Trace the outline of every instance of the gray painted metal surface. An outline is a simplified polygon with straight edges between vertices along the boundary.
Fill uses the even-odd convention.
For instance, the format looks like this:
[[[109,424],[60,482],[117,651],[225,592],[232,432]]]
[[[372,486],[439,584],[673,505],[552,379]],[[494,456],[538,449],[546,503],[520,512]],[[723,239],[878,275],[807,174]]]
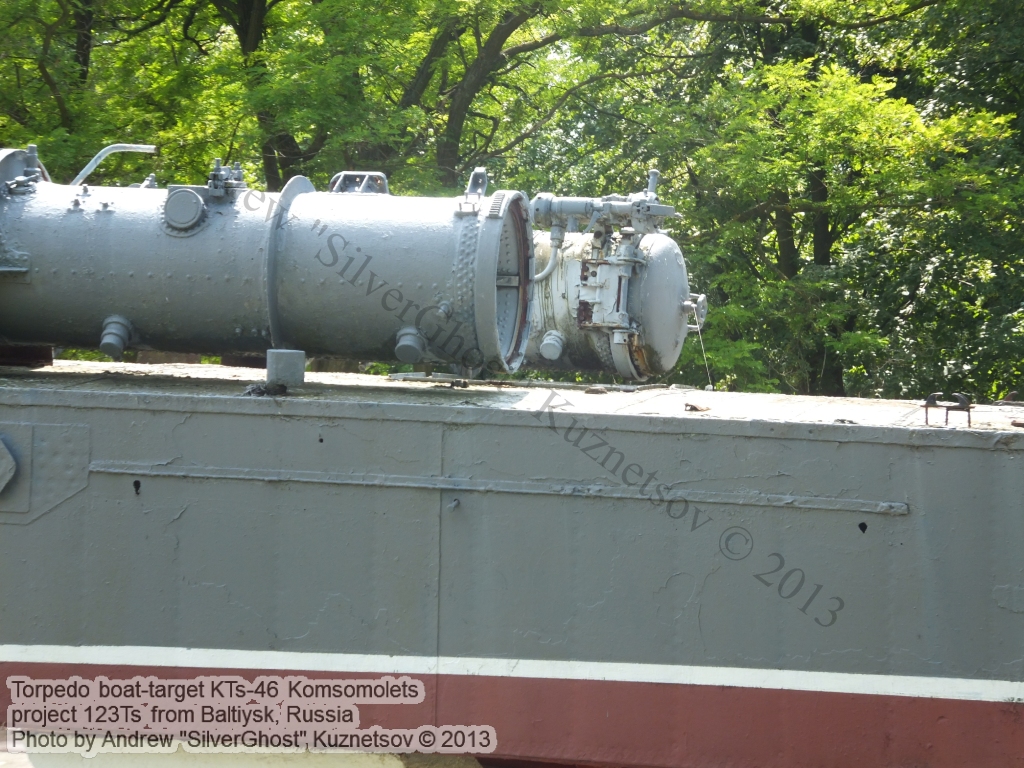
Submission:
[[[130,348],[225,355],[292,348],[316,355],[453,364],[464,372],[516,370],[527,354],[531,367],[594,368],[636,381],[670,370],[678,359],[692,312],[701,323],[707,302],[691,294],[681,250],[658,228],[675,210],[657,201],[655,170],[645,192],[592,199],[539,195],[528,205],[522,192],[500,191],[488,197],[486,170],[476,169],[462,198],[432,199],[390,196],[383,173],[347,172],[333,178],[329,193],[317,193],[305,177],[293,177],[279,195],[247,189],[240,166],[225,169],[217,159],[205,186],[172,185],[158,190],[152,176],[129,188],[90,187],[82,182],[104,157],[114,151],[154,151],[151,145],[115,144],[102,150],[69,186],[51,184],[34,150],[0,150],[0,343],[98,347],[117,361]],[[537,234],[537,247],[547,254],[545,267],[534,279],[532,231],[528,217],[551,232]],[[542,300],[533,302],[534,282],[543,286]]]
[[[59,373],[5,372],[0,379],[0,439],[17,462],[17,473],[0,495],[0,644],[138,645],[657,663],[1024,680],[1024,434],[1010,427],[1011,408],[978,407],[972,428],[925,428],[918,404],[762,396],[659,389],[630,393],[446,387],[314,373],[294,398],[241,398],[242,380],[211,379],[209,369],[181,367],[175,376],[138,376],[141,367],[64,366]],[[738,529],[751,538],[750,552],[726,534]],[[799,610],[817,583],[824,587],[808,612]]]
[[[239,353],[286,347],[316,354],[372,359],[392,359],[399,334],[419,339],[422,359],[511,371],[519,367],[527,339],[533,246],[526,199],[521,193],[508,191],[446,199],[317,193],[305,177],[293,177],[279,195],[246,189],[238,169],[223,169],[218,161],[206,186],[111,188],[52,184],[40,179],[35,156],[20,150],[4,150],[0,160],[0,336],[5,343],[98,346],[116,355],[126,346],[182,352]]]
[[[627,196],[613,194],[600,198],[557,197],[542,192],[530,202],[533,225],[551,230],[534,236],[540,263],[527,359],[530,367],[604,370],[632,381],[671,371],[677,361],[688,330],[702,325],[707,309],[705,297],[691,295],[685,263],[679,246],[659,229],[665,219],[676,215],[673,207],[660,203],[656,194],[658,172],[651,169],[647,190]],[[688,325],[689,314],[695,314],[695,325]]]
[[[549,233],[535,232],[535,250],[539,269],[552,269],[549,277],[535,285],[533,318],[530,340],[526,353],[526,366],[540,369],[603,370],[630,380],[641,380],[670,371],[677,362],[690,327],[691,295],[684,258],[678,245],[662,232],[637,236],[636,263],[614,267],[605,275],[599,271],[611,265],[597,265],[602,258],[600,241],[596,247],[593,234],[565,234],[561,248],[553,255]],[[624,315],[622,328],[594,324],[594,305],[602,301],[613,304],[619,299],[619,289],[624,294],[620,303]],[[552,347],[547,355],[544,347],[546,339]]]

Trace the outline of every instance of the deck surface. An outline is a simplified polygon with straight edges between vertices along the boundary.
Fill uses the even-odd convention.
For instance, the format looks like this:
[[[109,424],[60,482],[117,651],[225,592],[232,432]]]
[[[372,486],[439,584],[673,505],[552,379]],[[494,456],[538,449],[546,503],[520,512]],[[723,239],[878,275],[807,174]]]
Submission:
[[[289,391],[285,399],[303,400],[471,406],[507,410],[535,410],[546,401],[547,394],[538,402],[539,391],[557,388],[560,412],[632,415],[688,419],[829,424],[987,432],[996,431],[1024,435],[1024,428],[1013,425],[1015,421],[1024,423],[1024,401],[1017,405],[974,405],[969,428],[966,412],[949,412],[947,427],[945,409],[932,409],[927,417],[920,401],[824,397],[707,391],[685,387],[595,387],[580,385],[572,387],[540,380],[528,386],[470,381],[467,389],[436,381],[392,380],[382,376],[341,373],[307,373],[305,386]],[[266,374],[262,369],[180,364],[148,365],[57,360],[53,366],[35,369],[0,368],[0,393],[4,388],[88,391],[92,392],[227,397],[241,396],[248,385],[262,380]]]

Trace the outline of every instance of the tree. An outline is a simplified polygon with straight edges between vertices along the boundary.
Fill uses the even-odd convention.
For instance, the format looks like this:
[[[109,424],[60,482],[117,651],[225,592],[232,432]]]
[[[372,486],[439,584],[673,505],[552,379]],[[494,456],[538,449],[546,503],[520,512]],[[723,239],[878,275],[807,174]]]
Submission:
[[[537,141],[512,170],[523,177],[564,179],[595,194],[639,186],[648,163],[663,169],[663,195],[682,209],[684,225],[677,230],[700,286],[710,291],[714,305],[704,341],[720,386],[826,394],[913,396],[954,388],[992,398],[1020,379],[1024,337],[1020,309],[1024,296],[1020,242],[1019,170],[1009,118],[961,101],[936,108],[935,95],[920,78],[912,89],[907,69],[878,47],[891,37],[887,24],[909,25],[907,14],[895,13],[894,21],[866,26],[849,16],[825,23],[816,15],[782,24],[717,24],[661,30],[599,54],[617,67],[629,56],[673,62],[672,75],[629,83],[613,82]],[[705,375],[700,345],[689,345],[677,377],[695,384]],[[897,95],[897,89],[922,99],[917,105]]]
[[[160,181],[202,181],[212,157],[242,161],[253,183],[277,189],[298,173],[322,187],[341,168],[385,170],[398,192],[450,193],[473,166],[485,163],[503,186],[590,195],[639,189],[652,165],[663,171],[661,195],[684,214],[672,231],[685,247],[695,286],[710,293],[713,306],[701,343],[688,345],[673,379],[697,384],[705,372],[701,351],[706,347],[717,387],[829,394],[916,396],[955,389],[992,398],[1020,385],[1024,353],[1020,116],[1024,74],[1020,0],[869,0],[854,4],[832,0],[646,0],[626,6],[594,0],[469,0],[386,0],[382,3],[300,0],[10,0],[0,8],[0,23],[9,33],[0,53],[0,142],[9,146],[36,142],[55,177],[67,180],[102,145],[116,141],[157,143],[162,155],[113,157],[94,174],[97,181],[127,183],[155,169]]]

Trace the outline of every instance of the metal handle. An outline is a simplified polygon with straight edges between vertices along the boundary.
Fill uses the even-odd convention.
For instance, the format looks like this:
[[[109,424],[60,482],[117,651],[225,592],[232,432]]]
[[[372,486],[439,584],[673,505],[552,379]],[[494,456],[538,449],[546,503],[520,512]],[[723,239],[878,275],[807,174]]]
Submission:
[[[109,155],[116,152],[129,152],[156,153],[158,148],[154,145],[130,144],[112,144],[99,151],[71,182],[71,186],[76,186],[82,183],[95,168]]]
[[[695,324],[688,324],[687,328],[691,331],[701,331],[708,311],[707,299],[705,294],[695,294],[691,293],[688,300],[682,301],[682,307],[687,314],[692,312],[694,316]]]

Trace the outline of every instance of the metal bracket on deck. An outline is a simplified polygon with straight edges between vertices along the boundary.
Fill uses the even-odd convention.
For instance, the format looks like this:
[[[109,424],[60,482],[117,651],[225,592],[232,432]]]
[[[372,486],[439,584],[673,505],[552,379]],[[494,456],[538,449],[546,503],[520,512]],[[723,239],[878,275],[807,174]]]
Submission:
[[[971,426],[971,413],[972,406],[968,397],[960,393],[953,393],[954,402],[941,402],[937,399],[942,396],[942,393],[932,393],[927,398],[925,402],[922,406],[925,410],[925,415],[926,425],[929,425],[929,408],[945,408],[945,424],[948,425],[949,415],[950,411],[963,411],[967,413],[968,427]]]

